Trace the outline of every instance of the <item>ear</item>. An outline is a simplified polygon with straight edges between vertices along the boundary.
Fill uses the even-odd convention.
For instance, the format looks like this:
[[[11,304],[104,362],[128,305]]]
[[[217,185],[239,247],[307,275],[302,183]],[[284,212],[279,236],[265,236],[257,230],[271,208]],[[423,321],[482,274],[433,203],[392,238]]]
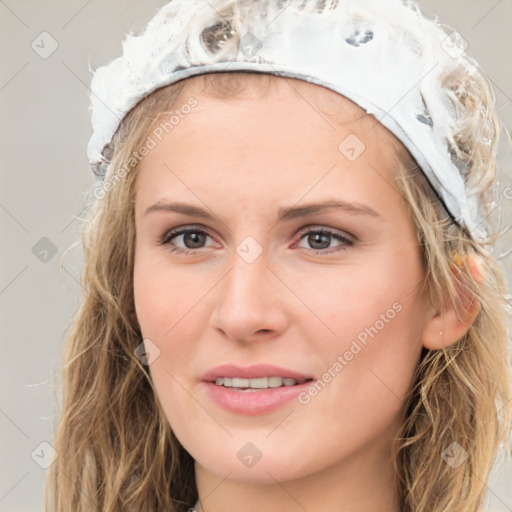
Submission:
[[[455,343],[464,336],[474,321],[480,310],[480,305],[478,301],[467,287],[463,287],[459,281],[455,281],[455,286],[457,293],[454,305],[450,299],[446,298],[441,308],[437,307],[431,306],[428,313],[429,317],[424,327],[422,337],[423,345],[430,350],[436,350],[447,347]]]

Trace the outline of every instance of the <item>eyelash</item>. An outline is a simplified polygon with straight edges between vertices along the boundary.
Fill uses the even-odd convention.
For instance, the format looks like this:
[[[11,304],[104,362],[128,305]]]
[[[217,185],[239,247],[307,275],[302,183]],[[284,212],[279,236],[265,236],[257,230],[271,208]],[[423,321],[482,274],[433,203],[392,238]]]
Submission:
[[[328,235],[345,244],[331,250],[323,249],[310,249],[316,254],[329,254],[345,250],[349,247],[353,246],[355,242],[346,237],[345,237],[334,231],[324,228],[318,229],[311,229],[301,232],[299,236],[299,243],[306,235],[313,234]],[[176,228],[176,229],[166,232],[159,242],[159,245],[169,245],[172,239],[178,236],[193,233],[201,233],[210,236],[205,230],[198,228]],[[193,249],[184,249],[175,247],[169,250],[170,252],[185,255],[191,255],[189,254],[194,253],[203,248]]]

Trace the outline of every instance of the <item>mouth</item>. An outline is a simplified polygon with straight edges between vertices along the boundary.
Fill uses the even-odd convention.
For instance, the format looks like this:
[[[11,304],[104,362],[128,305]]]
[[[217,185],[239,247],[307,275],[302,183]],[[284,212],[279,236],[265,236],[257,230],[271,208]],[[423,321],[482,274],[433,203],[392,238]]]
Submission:
[[[315,379],[309,377],[296,375],[297,378],[272,375],[268,377],[261,376],[249,378],[239,377],[235,376],[227,377],[212,377],[213,380],[202,380],[203,390],[208,399],[232,414],[250,416],[262,414],[270,414],[282,407],[290,406],[300,393],[304,393]]]
[[[276,410],[289,404],[308,388],[315,378],[282,368],[266,365],[262,365],[246,368],[236,367],[232,365],[226,365],[212,370],[202,378],[203,389],[207,397],[225,410],[238,415],[252,416],[262,414],[269,414]]]
[[[284,387],[290,387],[300,385],[312,381],[312,378],[295,379],[290,377],[272,376],[268,377],[250,378],[234,377],[218,377],[211,381],[207,381],[213,384],[235,390],[246,392],[252,392],[260,390]]]
[[[229,388],[229,390],[250,392],[280,388],[290,388],[301,385],[314,380],[313,376],[287,368],[270,364],[261,363],[250,366],[241,366],[236,364],[228,363],[216,367],[211,369],[202,376],[201,380],[208,384],[214,385],[214,388]]]

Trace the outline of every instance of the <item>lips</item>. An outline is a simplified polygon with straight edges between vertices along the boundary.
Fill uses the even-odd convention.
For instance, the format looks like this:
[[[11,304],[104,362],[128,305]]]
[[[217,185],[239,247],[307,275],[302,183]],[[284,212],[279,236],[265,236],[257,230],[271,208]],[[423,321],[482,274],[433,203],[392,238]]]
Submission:
[[[314,379],[313,375],[301,373],[290,369],[274,365],[266,364],[259,364],[247,367],[238,366],[233,364],[225,364],[213,368],[204,374],[200,379],[205,382],[215,382],[216,379],[221,377],[251,379],[266,377],[275,377],[290,378],[295,380],[299,383]]]

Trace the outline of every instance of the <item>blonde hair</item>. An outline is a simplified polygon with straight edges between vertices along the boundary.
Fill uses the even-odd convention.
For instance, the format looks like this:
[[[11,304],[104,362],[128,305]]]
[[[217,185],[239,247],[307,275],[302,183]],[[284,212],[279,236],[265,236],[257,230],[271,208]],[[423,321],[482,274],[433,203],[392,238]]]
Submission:
[[[197,499],[193,460],[175,437],[159,403],[148,369],[133,352],[143,339],[134,315],[133,272],[135,234],[134,197],[138,163],[121,179],[115,180],[116,173],[130,162],[164,112],[173,108],[190,79],[209,84],[208,93],[223,98],[242,94],[256,74],[238,72],[193,77],[158,90],[144,99],[127,115],[113,139],[111,164],[104,180],[110,180],[110,190],[92,203],[81,233],[85,260],[81,280],[85,295],[83,303],[69,327],[63,357],[63,396],[62,413],[53,443],[59,455],[49,471],[44,493],[48,512],[122,511],[127,512],[186,511]],[[423,175],[406,151],[398,147],[396,184],[413,217],[424,258],[425,282],[433,303],[440,304],[447,294],[458,308],[457,285],[472,293],[482,308],[467,333],[457,343],[443,350],[423,350],[406,403],[407,413],[397,439],[395,466],[402,512],[475,512],[481,509],[489,474],[500,446],[510,449],[511,401],[510,359],[507,352],[506,289],[500,266],[482,244],[476,242],[452,222]],[[461,74],[445,78],[457,106],[466,118],[458,135],[457,157],[467,162],[467,179],[484,205],[490,206],[490,190],[496,178],[495,152],[499,131],[490,89],[483,78],[477,83],[467,83]],[[473,279],[467,262],[457,273],[452,254],[477,254],[482,258],[483,282]],[[469,456],[457,469],[449,465],[441,455],[455,441]],[[259,84],[270,77],[258,74]]]

